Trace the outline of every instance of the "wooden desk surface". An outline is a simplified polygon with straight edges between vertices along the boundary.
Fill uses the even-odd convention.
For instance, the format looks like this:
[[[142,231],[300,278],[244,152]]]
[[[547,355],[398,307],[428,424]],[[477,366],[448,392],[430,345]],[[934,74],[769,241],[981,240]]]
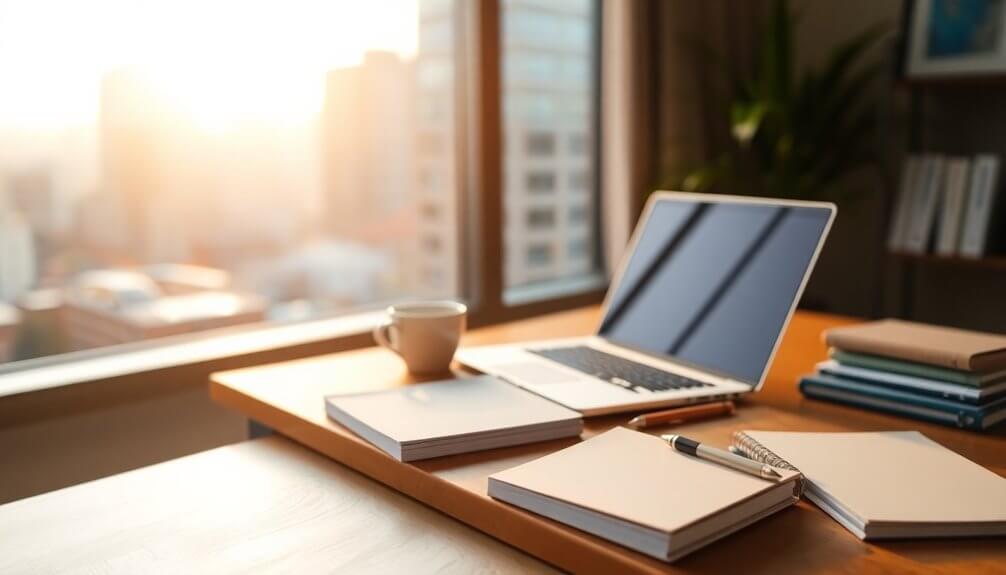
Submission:
[[[552,571],[547,565],[281,437],[272,437],[228,446],[0,506],[0,573],[159,573],[172,574],[381,572],[386,573],[470,573],[482,571],[509,573]]]
[[[399,360],[384,349],[369,349],[216,374],[209,385],[213,398],[371,477],[551,563],[575,572],[682,572],[686,571],[745,572],[878,572],[926,570],[932,572],[1001,572],[1006,564],[1006,546],[1001,539],[910,541],[870,544],[862,542],[811,504],[801,503],[668,565],[579,531],[492,500],[486,496],[487,477],[493,473],[529,461],[575,442],[564,440],[447,457],[410,464],[400,464],[325,417],[323,395],[383,388],[413,383]],[[798,312],[789,328],[763,391],[743,402],[736,417],[687,425],[686,434],[719,445],[727,445],[732,431],[739,429],[835,431],[916,429],[967,457],[1006,476],[1006,437],[1002,430],[984,435],[803,399],[796,389],[796,380],[827,354],[819,334],[827,327],[855,322],[846,318]],[[590,334],[596,325],[598,309],[593,307],[475,331],[465,337],[465,345]],[[584,436],[589,437],[628,420],[625,415],[588,419]]]

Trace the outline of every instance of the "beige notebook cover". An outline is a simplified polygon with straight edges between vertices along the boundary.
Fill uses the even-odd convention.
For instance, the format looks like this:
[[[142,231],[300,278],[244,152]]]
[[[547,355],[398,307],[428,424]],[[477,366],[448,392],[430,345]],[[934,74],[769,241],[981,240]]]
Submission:
[[[807,485],[806,495],[845,526],[862,538],[972,536],[1006,534],[1006,479],[947,449],[918,432],[805,433],[792,432],[746,431],[735,435],[735,444],[753,458],[778,466],[790,465],[804,473]]]
[[[693,550],[797,501],[797,473],[783,470],[784,478],[778,483],[765,480],[675,451],[658,437],[622,428],[615,428],[588,440],[526,464],[490,476],[489,495],[518,504],[512,497],[500,496],[500,483],[598,514],[600,521],[580,522],[567,521],[574,526],[634,547],[633,542],[612,537],[603,524],[605,518],[619,520],[671,536],[681,536],[672,553],[649,553],[664,560]],[[700,525],[703,520],[728,512],[735,508],[740,512],[724,524],[704,529]],[[751,508],[741,508],[763,495],[770,497]],[[563,517],[538,509],[532,509],[560,521]],[[684,534],[691,527],[698,528],[701,533]]]
[[[825,342],[830,346],[847,351],[878,355],[966,371],[985,372],[1006,369],[1006,335],[1002,335],[924,324],[893,319],[887,319],[858,325],[830,329],[825,332]]]

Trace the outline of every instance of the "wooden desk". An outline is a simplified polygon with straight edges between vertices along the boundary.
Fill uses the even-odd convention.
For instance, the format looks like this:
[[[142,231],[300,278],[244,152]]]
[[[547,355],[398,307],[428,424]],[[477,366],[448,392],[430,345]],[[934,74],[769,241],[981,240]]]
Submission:
[[[0,506],[0,573],[113,573],[218,574],[229,573],[438,572],[466,574],[478,571],[515,572],[553,571],[546,565],[286,439],[272,437],[224,447]]]
[[[325,417],[323,395],[405,385],[412,382],[399,360],[383,349],[369,349],[216,374],[212,377],[210,392],[214,399],[369,476],[553,564],[572,571],[613,573],[706,571],[711,572],[887,572],[894,571],[1001,572],[1006,562],[1006,546],[1001,539],[979,539],[864,543],[805,501],[669,565],[486,497],[487,476],[572,444],[572,439],[448,457],[409,464],[398,463]],[[796,388],[796,377],[811,370],[827,353],[819,337],[825,327],[854,322],[847,318],[801,313],[793,319],[764,390],[742,404],[736,417],[688,425],[687,434],[723,446],[735,429],[830,431],[916,429],[970,458],[1006,476],[1006,442],[1003,431],[983,435],[802,399]],[[590,333],[596,325],[598,310],[594,307],[475,331],[466,337],[465,344],[526,340]],[[626,421],[626,415],[588,419],[584,436],[588,437]]]

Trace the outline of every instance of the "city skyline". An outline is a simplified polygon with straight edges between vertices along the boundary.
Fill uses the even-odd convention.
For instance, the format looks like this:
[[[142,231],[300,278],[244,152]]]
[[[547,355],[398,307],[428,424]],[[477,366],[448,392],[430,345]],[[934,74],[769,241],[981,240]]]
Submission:
[[[16,304],[19,293],[69,285],[78,273],[98,269],[128,270],[153,264],[193,264],[227,271],[236,290],[261,295],[268,304],[267,319],[306,317],[402,297],[458,297],[464,294],[463,260],[470,257],[464,240],[460,126],[463,53],[455,38],[458,20],[453,2],[422,1],[415,16],[416,44],[412,53],[373,49],[360,52],[358,64],[322,70],[318,105],[287,116],[241,114],[241,94],[225,92],[238,109],[213,122],[164,86],[164,78],[142,66],[122,66],[103,72],[99,79],[96,119],[92,127],[68,127],[69,140],[54,140],[45,158],[12,164],[0,151],[0,217],[16,223],[0,230],[19,241],[18,254],[1,263],[21,275],[6,279],[0,299]],[[592,186],[593,140],[592,4],[585,0],[560,5],[528,0],[503,3],[502,97],[505,285],[518,286],[589,273],[593,268]]]

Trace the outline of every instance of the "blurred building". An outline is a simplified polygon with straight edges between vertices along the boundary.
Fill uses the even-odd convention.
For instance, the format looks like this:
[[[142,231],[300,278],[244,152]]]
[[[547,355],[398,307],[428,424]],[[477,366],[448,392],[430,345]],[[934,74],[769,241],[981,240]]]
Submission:
[[[20,315],[13,306],[0,302],[0,363],[12,360],[14,356],[15,342],[18,331]]]
[[[4,193],[0,193],[0,302],[12,302],[32,287],[37,279],[37,267],[34,236],[31,228],[23,216],[11,208]]]
[[[22,215],[37,236],[50,240],[66,233],[66,209],[64,199],[57,195],[53,172],[48,166],[40,165],[16,171],[7,177],[6,185],[9,207]]]
[[[413,66],[392,53],[367,52],[360,66],[332,70],[327,76],[322,118],[323,157],[325,186],[324,191],[329,230],[338,238],[352,238],[367,228],[381,225],[410,204],[413,184],[413,158],[412,131],[414,100]]]
[[[459,76],[455,73],[465,65],[457,37],[459,13],[453,0],[421,0],[416,63],[416,117],[413,137],[416,162],[414,189],[417,227],[413,248],[407,268],[411,276],[409,285],[415,295],[433,297],[458,295],[462,288],[461,200],[457,154],[462,153],[457,142],[459,98]]]
[[[594,74],[593,69],[593,0],[505,0],[501,2],[502,16],[501,32],[502,55],[505,231],[505,278],[507,285],[518,285],[588,273],[593,267],[592,221],[593,217],[592,171]]]
[[[112,269],[82,273],[65,292],[62,320],[69,346],[77,350],[201,331],[263,320],[266,314],[267,303],[261,296],[221,290],[196,291],[175,295],[167,295],[156,282],[147,275],[138,271]]]
[[[120,69],[104,75],[101,81],[99,121],[100,185],[102,192],[102,212],[118,211],[121,215],[113,223],[123,231],[115,236],[95,230],[106,241],[117,237],[122,242],[117,248],[137,261],[145,261],[155,239],[150,237],[149,227],[156,218],[168,215],[155,213],[164,193],[164,178],[169,167],[166,160],[171,121],[166,114],[154,87],[144,75],[132,69]]]
[[[230,274],[224,270],[202,266],[183,264],[167,263],[150,265],[142,268],[142,272],[154,281],[165,294],[172,295],[214,290],[226,290],[230,284]]]
[[[59,288],[33,289],[19,298],[16,304],[20,313],[21,324],[18,333],[14,358],[18,360],[57,354],[69,351],[62,321],[63,290]]]

